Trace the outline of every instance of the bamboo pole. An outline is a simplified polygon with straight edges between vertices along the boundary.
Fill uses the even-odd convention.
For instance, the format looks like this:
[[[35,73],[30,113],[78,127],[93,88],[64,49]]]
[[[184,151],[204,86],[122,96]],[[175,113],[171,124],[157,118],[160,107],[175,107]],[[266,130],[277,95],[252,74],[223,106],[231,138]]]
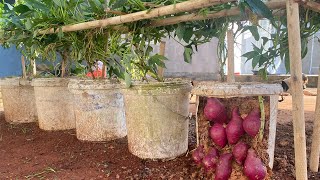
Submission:
[[[227,38],[228,54],[228,59],[227,61],[228,67],[227,82],[229,83],[233,83],[235,82],[234,69],[234,34],[232,29],[231,29],[227,31]]]
[[[299,5],[293,0],[287,0],[286,6],[287,8],[287,15],[288,35],[289,45],[290,65],[292,96],[293,101],[292,104],[293,126],[294,130],[294,140],[295,158],[296,180],[307,180],[307,169],[306,146],[305,124],[304,109],[303,103],[304,101],[302,85],[302,77],[301,46],[299,14]]]
[[[310,9],[316,12],[320,13],[320,3],[308,0],[296,0],[294,1],[300,4],[306,8]]]
[[[218,12],[212,13],[207,14],[206,16],[197,14],[195,13],[168,18],[163,19],[151,21],[150,26],[155,27],[171,25],[176,24],[183,22],[194,21],[217,18],[229,16],[236,16],[241,14],[241,12],[239,8],[238,7],[234,7],[228,10],[223,10]],[[267,6],[271,9],[278,9],[285,8],[286,4],[286,0],[279,0],[277,1],[271,1],[266,3]]]
[[[160,47],[159,54],[160,55],[164,56],[165,54],[165,48],[166,42],[165,41],[161,41],[160,43]],[[162,80],[164,73],[164,68],[160,67],[158,67],[158,75]]]
[[[314,172],[318,172],[319,166],[320,145],[320,78],[318,75],[318,77],[317,96],[315,112],[315,117],[313,129],[312,142],[311,148],[310,163],[310,170]],[[320,71],[320,66],[319,69]]]
[[[237,16],[241,14],[241,12],[239,8],[238,7],[234,7],[228,10],[222,10],[218,12],[210,13],[205,16],[194,13],[186,15],[176,16],[174,17],[157,20],[152,20],[148,26],[153,27],[157,27],[170,25],[177,24],[183,22],[196,21],[208,19],[213,19],[222,17],[233,16]],[[274,1],[270,1],[266,2],[266,5],[271,9],[285,9],[286,5],[286,0],[276,0],[278,1],[272,0]],[[113,29],[125,33],[129,31],[127,27],[120,25],[118,25],[113,27]],[[274,16],[279,16],[283,14],[276,12],[275,12]]]
[[[26,78],[27,77],[26,72],[25,58],[22,54],[21,58],[22,72],[22,78]]]
[[[309,2],[306,2],[304,6],[307,8],[308,8],[316,12],[320,13],[320,3],[315,2],[311,1],[307,1]]]
[[[62,27],[62,32],[68,32],[88,29],[99,28],[108,26],[121,24],[138,21],[140,20],[149,19],[162,16],[184,12],[192,11],[198,9],[229,2],[232,2],[236,0],[191,0],[193,1],[188,1],[170,5],[157,8],[151,10],[147,10],[129,14],[108,18],[107,19],[91,21],[72,25],[67,25]],[[48,29],[39,31],[39,34],[50,34],[59,32],[61,30],[53,28]]]

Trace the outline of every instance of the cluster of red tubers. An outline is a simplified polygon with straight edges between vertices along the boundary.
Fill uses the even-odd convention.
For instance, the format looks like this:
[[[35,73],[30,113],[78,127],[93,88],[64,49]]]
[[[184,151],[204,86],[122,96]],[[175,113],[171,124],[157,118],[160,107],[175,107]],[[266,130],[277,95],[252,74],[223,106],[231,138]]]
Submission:
[[[250,148],[250,146],[244,142],[240,141],[241,137],[246,133],[253,138],[259,133],[261,123],[260,118],[260,110],[256,108],[251,111],[243,120],[239,112],[239,108],[237,107],[232,110],[232,116],[230,121],[228,123],[228,118],[226,109],[222,103],[216,98],[208,98],[204,110],[204,114],[207,119],[213,123],[209,130],[209,135],[215,146],[212,146],[205,154],[204,146],[201,145],[193,152],[192,157],[195,163],[203,167],[206,172],[215,172],[215,180],[228,180],[232,172],[232,160],[234,159],[236,163],[243,167],[244,175],[250,180],[261,180],[265,179],[267,172],[266,167],[256,153],[254,149]],[[217,148],[221,149],[225,147],[227,144],[232,145],[232,152],[220,154]]]

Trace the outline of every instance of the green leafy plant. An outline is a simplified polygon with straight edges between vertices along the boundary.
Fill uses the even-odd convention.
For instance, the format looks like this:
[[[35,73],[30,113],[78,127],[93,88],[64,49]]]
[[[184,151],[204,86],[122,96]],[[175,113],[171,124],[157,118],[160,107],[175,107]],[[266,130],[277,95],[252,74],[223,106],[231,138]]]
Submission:
[[[13,44],[20,48],[23,54],[31,59],[48,59],[54,61],[60,56],[65,64],[75,63],[85,61],[89,68],[98,60],[103,61],[107,66],[108,77],[117,77],[123,79],[129,84],[134,80],[148,80],[148,76],[159,81],[163,80],[157,73],[157,67],[165,67],[165,62],[167,58],[158,54],[153,54],[153,44],[160,42],[162,38],[169,37],[180,43],[184,48],[183,55],[185,62],[191,63],[194,52],[198,50],[199,45],[210,41],[215,37],[219,39],[218,48],[221,75],[223,76],[223,68],[226,62],[227,52],[225,41],[226,33],[231,24],[238,24],[238,29],[234,35],[250,31],[256,41],[263,41],[262,46],[254,46],[254,51],[246,53],[242,56],[252,61],[253,66],[263,67],[262,73],[266,73],[265,69],[272,66],[276,57],[288,59],[286,21],[285,17],[272,17],[272,11],[260,0],[241,0],[222,4],[198,10],[191,13],[197,13],[204,16],[208,14],[238,6],[242,13],[242,17],[228,17],[188,22],[172,25],[157,27],[150,26],[150,20],[145,20],[124,24],[118,28],[110,26],[105,28],[84,30],[73,32],[62,32],[61,26],[96,20],[152,9],[157,7],[179,3],[187,0],[130,0],[126,1],[120,0],[111,0],[107,3],[103,0],[52,0],[26,0],[17,2],[14,6],[3,2],[4,7],[1,18],[2,24],[0,38],[6,45]],[[307,38],[319,29],[318,14],[307,11],[302,11],[306,18],[302,26],[303,39]],[[278,32],[271,32],[269,37],[261,37],[257,31],[261,28],[256,20],[263,17],[269,19]],[[58,32],[54,34],[40,34],[39,31],[52,28]],[[177,13],[179,14],[157,17],[161,19],[189,14],[190,12]],[[266,42],[272,42],[275,48],[265,48]],[[248,18],[252,25],[243,22],[243,18]],[[245,11],[248,7],[252,12]],[[83,65],[76,65],[81,69]],[[303,40],[303,45],[308,41]],[[307,46],[303,46],[305,51]]]
[[[285,66],[288,73],[290,70],[289,45],[288,44],[288,30],[286,18],[285,16],[278,16],[273,23],[273,31],[268,31],[264,29],[260,26],[255,26],[258,28],[268,33],[268,36],[261,37],[254,32],[250,30],[256,41],[260,41],[262,45],[258,46],[253,44],[253,50],[242,55],[244,57],[248,60],[252,60],[252,68],[257,67],[261,68],[259,72],[266,76],[267,71],[265,70],[269,67],[275,67],[274,62],[276,58],[280,57],[281,60],[285,62]],[[308,51],[308,43],[311,37],[320,30],[320,22],[319,13],[300,7],[300,23],[301,45],[301,53],[303,59]],[[266,46],[267,42],[271,44],[271,46]],[[245,26],[248,28],[253,26]],[[242,28],[245,30],[247,28]]]

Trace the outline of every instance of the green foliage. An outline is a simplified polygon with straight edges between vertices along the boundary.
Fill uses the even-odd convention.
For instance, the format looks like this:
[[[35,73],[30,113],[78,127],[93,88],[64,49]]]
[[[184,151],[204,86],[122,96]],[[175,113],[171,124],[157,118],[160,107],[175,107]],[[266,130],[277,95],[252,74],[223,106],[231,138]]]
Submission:
[[[268,67],[274,67],[274,60],[279,57],[283,61],[284,61],[287,72],[291,71],[290,70],[289,43],[288,45],[288,29],[287,25],[286,16],[280,16],[275,18],[273,23],[274,31],[269,32],[267,37],[256,38],[255,34],[251,29],[250,31],[254,36],[256,41],[259,41],[263,43],[259,47],[253,46],[253,50],[242,55],[244,57],[248,60],[252,60],[252,68],[258,67],[264,69],[265,72]],[[301,58],[305,57],[308,51],[308,42],[310,37],[320,30],[320,22],[319,13],[300,7],[300,25],[301,47]],[[270,42],[272,47],[267,48],[266,44]],[[259,26],[256,26],[263,31],[267,31]],[[243,31],[249,29],[247,26],[243,28]]]
[[[158,67],[165,67],[166,57],[153,53],[153,44],[157,44],[165,37],[169,37],[175,40],[185,48],[182,55],[187,63],[192,62],[192,56],[198,49],[199,45],[209,42],[214,37],[219,39],[217,52],[220,60],[220,70],[223,75],[223,67],[226,63],[227,53],[225,36],[230,24],[237,23],[239,28],[234,35],[249,31],[256,41],[262,41],[260,46],[253,46],[254,50],[243,55],[248,60],[252,60],[252,66],[262,67],[261,74],[267,74],[265,69],[273,64],[274,59],[279,56],[286,61],[286,67],[289,67],[289,63],[286,21],[285,17],[274,18],[270,9],[260,0],[241,0],[237,3],[233,2],[226,3],[202,9],[195,13],[203,16],[223,10],[238,6],[242,13],[242,17],[226,17],[183,23],[160,27],[150,27],[150,20],[145,20],[123,24],[127,35],[123,35],[123,30],[117,30],[113,27],[109,27],[97,29],[91,29],[74,32],[62,32],[62,26],[103,19],[117,16],[119,14],[105,11],[105,7],[121,14],[127,14],[152,9],[159,6],[176,4],[187,0],[110,0],[106,5],[104,0],[21,0],[12,5],[4,3],[0,3],[0,22],[2,26],[0,32],[0,39],[7,45],[15,45],[20,48],[23,54],[30,59],[38,58],[57,61],[57,54],[66,55],[69,61],[77,62],[86,61],[90,68],[98,59],[106,63],[109,77],[117,77],[125,80],[129,87],[132,80],[146,80],[151,77],[159,81],[163,81],[157,74]],[[302,48],[304,56],[307,51],[307,42],[309,37],[319,30],[320,19],[318,14],[304,10],[301,18]],[[276,28],[276,32],[270,32],[270,36],[262,38],[259,34],[260,26],[255,23],[258,16],[270,19]],[[42,35],[38,31],[53,28],[58,33]],[[164,19],[170,17],[190,14],[187,12],[160,17],[156,19]],[[249,25],[239,19],[248,16],[253,24]],[[79,65],[76,72],[83,74],[82,70],[89,69]],[[269,43],[273,44],[274,48],[264,48]],[[256,14],[246,13],[246,7]]]

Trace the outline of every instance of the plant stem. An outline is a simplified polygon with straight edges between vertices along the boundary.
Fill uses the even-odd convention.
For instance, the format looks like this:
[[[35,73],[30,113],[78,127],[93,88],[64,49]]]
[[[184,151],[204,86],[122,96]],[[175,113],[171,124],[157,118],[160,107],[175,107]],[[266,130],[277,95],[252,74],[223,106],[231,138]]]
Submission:
[[[264,104],[264,100],[262,96],[258,96],[259,103],[261,114],[261,119],[260,117],[261,123],[261,124],[259,132],[259,141],[262,141],[264,133],[265,123],[265,113]]]

